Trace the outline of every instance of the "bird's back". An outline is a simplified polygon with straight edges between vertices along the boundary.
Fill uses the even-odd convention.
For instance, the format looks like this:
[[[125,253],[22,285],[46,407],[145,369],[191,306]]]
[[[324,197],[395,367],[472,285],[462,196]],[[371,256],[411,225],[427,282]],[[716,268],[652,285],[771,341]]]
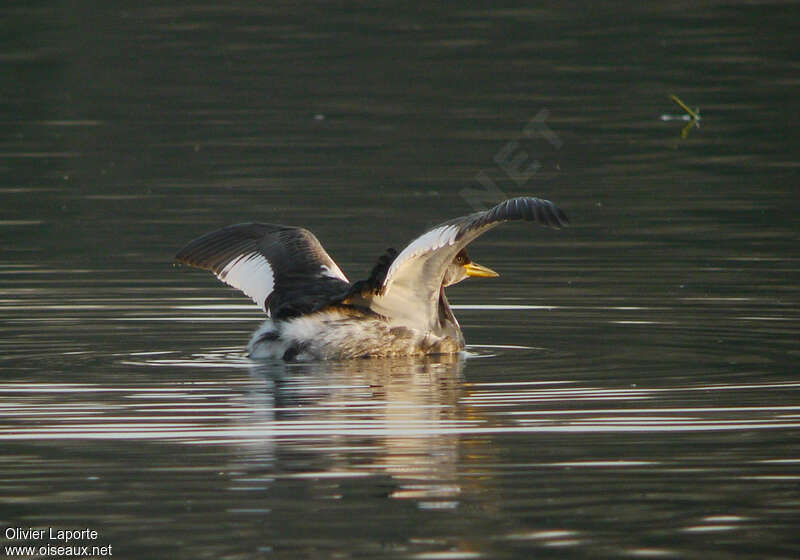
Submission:
[[[355,307],[337,304],[312,313],[276,320],[267,320],[253,336],[248,346],[249,355],[254,358],[280,358],[286,361],[327,360],[377,357],[419,356],[428,354],[453,353],[463,350],[464,342],[456,323],[454,331],[438,333],[421,331],[401,325],[393,325],[391,321],[372,312]]]

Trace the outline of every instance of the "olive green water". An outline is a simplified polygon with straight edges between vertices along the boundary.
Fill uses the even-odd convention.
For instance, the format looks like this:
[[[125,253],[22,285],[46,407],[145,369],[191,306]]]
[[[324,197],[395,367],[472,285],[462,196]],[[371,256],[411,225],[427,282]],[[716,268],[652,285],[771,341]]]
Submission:
[[[798,186],[798,4],[774,2],[567,3],[526,7],[493,3],[334,6],[323,3],[94,3],[78,1],[3,6],[0,63],[0,512],[5,546],[27,544],[4,533],[7,528],[90,528],[117,558],[562,558],[566,557],[795,558],[800,554],[800,444]],[[386,246],[401,246],[428,226],[501,198],[524,193],[558,202],[574,223],[560,232],[517,223],[496,229],[470,248],[474,259],[501,272],[499,279],[468,281],[448,291],[470,347],[466,358],[283,366],[248,361],[242,349],[263,315],[247,299],[203,272],[172,268],[171,257],[189,239],[232,222],[259,221],[302,225],[314,231],[351,280],[366,274]],[[682,139],[681,109],[667,98],[671,93],[701,110],[702,121]]]

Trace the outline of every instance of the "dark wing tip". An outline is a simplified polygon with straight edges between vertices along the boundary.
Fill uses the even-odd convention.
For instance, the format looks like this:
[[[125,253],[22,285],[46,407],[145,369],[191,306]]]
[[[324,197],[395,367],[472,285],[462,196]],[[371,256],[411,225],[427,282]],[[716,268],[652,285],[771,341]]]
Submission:
[[[460,224],[460,229],[457,239],[461,238],[469,232],[494,224],[507,221],[521,220],[535,222],[545,226],[557,229],[568,226],[570,222],[564,211],[550,201],[534,197],[519,197],[506,200],[487,210],[457,219],[452,222]]]
[[[180,250],[174,257],[174,262],[177,264],[189,265],[190,266],[199,267],[199,263],[194,255],[196,248],[196,240],[191,243]]]
[[[181,249],[174,257],[175,264],[183,264],[193,266],[195,266],[195,260],[192,256],[193,252],[192,250],[193,248],[191,244]]]
[[[179,263],[215,272],[219,272],[230,259],[244,251],[253,247],[255,242],[264,235],[264,224],[246,223],[228,226],[196,238],[184,247],[175,255],[174,260]]]
[[[563,210],[550,201],[534,197],[519,197],[504,201],[489,211],[495,220],[520,220],[533,221],[549,227],[558,228],[569,226],[569,220]]]

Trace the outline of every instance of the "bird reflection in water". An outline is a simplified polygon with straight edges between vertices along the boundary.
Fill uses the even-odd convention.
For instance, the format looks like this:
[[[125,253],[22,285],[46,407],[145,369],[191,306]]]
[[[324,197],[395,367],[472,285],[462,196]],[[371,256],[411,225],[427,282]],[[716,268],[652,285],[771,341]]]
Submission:
[[[290,365],[267,362],[252,365],[251,376],[265,381],[264,390],[248,395],[252,416],[240,420],[263,426],[265,422],[276,428],[261,432],[266,437],[242,439],[245,478],[252,478],[254,468],[262,471],[267,461],[272,476],[322,480],[323,492],[331,492],[331,481],[359,476],[389,476],[393,482],[387,496],[402,499],[414,499],[421,508],[455,509],[460,491],[456,475],[459,452],[459,431],[477,421],[462,418],[458,405],[462,390],[463,354],[427,356],[423,359],[370,359]],[[254,454],[261,456],[260,465],[253,465]]]

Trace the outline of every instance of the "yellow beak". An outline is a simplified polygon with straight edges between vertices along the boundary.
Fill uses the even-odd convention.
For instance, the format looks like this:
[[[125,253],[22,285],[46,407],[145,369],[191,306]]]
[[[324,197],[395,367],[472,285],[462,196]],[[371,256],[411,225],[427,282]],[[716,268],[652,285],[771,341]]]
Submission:
[[[478,264],[473,262],[471,262],[463,266],[468,277],[481,277],[483,278],[498,277],[500,274],[491,269]]]

